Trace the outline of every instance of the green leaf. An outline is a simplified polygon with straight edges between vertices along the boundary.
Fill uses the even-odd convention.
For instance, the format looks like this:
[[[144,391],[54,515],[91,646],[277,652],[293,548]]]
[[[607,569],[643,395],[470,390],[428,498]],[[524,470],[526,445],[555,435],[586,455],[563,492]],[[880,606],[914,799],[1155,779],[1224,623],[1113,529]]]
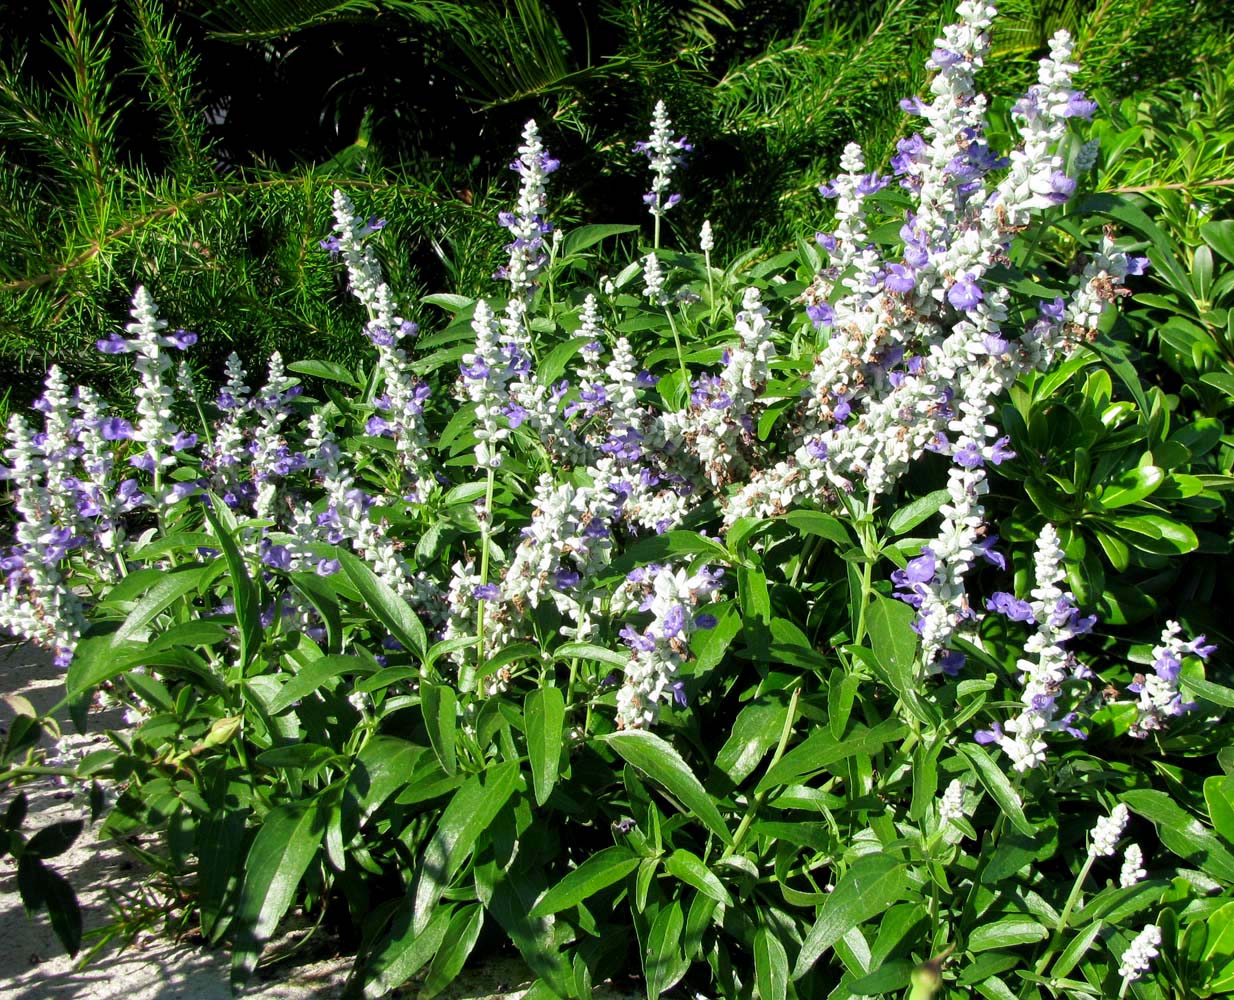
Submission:
[[[883,721],[873,728],[858,727],[844,739],[838,741],[828,729],[817,728],[809,737],[786,754],[760,780],[755,790],[759,793],[778,787],[795,783],[808,776],[829,768],[837,762],[855,756],[867,757],[878,753],[885,744],[900,739],[907,731],[907,726],[894,718]]]
[[[787,956],[784,946],[777,936],[767,927],[763,925],[756,934],[754,942],[755,992],[759,1000],[786,1000],[789,970]]]
[[[198,590],[204,573],[209,567],[198,565],[189,565],[161,572],[159,577],[135,605],[112,638],[113,642],[117,644],[133,639],[144,638],[147,625],[156,617],[186,595]]]
[[[856,859],[823,903],[818,917],[802,944],[792,976],[794,981],[806,975],[822,955],[851,929],[882,913],[893,903],[903,897],[908,886],[908,879],[904,866],[889,854],[869,854]]]
[[[1166,793],[1150,789],[1138,789],[1124,793],[1121,799],[1129,809],[1153,823],[1163,844],[1181,858],[1197,866],[1210,876],[1228,883],[1234,881],[1234,857],[1199,821],[1184,810]]]
[[[1226,219],[1207,222],[1200,226],[1199,232],[1205,243],[1229,262],[1234,265],[1234,220]]]
[[[428,926],[441,896],[471,852],[479,835],[489,827],[515,790],[519,780],[518,762],[508,761],[468,778],[453,796],[444,810],[432,836],[423,850],[415,884],[413,929],[419,934]],[[482,784],[481,777],[488,777]]]
[[[1217,832],[1229,843],[1234,844],[1234,775],[1213,775],[1204,781],[1204,793],[1210,819]]]
[[[1097,501],[1103,508],[1112,509],[1125,506],[1139,502],[1156,491],[1166,478],[1165,470],[1159,467],[1150,465],[1137,467],[1121,475],[1101,492]]]
[[[1234,707],[1234,690],[1201,678],[1182,675],[1181,684],[1188,692],[1213,704],[1225,707]]]
[[[1075,967],[1084,956],[1106,926],[1102,920],[1096,920],[1075,936],[1071,940],[1050,969],[1050,975],[1054,978],[1066,977]]]
[[[911,530],[938,512],[941,507],[949,501],[950,495],[947,489],[939,489],[919,498],[894,512],[888,522],[888,531],[896,537]]]
[[[548,800],[557,778],[562,748],[565,710],[564,693],[557,687],[542,687],[529,692],[524,701],[524,714],[528,751],[536,803],[542,806]]]
[[[52,824],[37,831],[25,845],[23,855],[46,859],[58,856],[70,848],[85,826],[81,820],[70,820]]]
[[[680,901],[673,900],[658,912],[652,924],[643,958],[647,1000],[656,1000],[679,981],[689,966],[681,952],[681,936],[684,925],[684,917]]]
[[[443,939],[437,949],[431,965],[417,994],[417,1000],[429,1000],[454,983],[475,946],[484,922],[484,911],[479,903],[462,907],[453,917]]]
[[[392,795],[409,784],[417,764],[426,753],[426,748],[396,736],[385,734],[374,734],[363,746],[357,754],[345,787],[343,800],[344,804],[345,830],[349,837]]]
[[[968,760],[975,775],[996,802],[1003,813],[1016,829],[1030,837],[1036,834],[1036,828],[1030,823],[1025,815],[1018,795],[1007,777],[985,750],[977,744],[958,743],[957,747]]]
[[[338,653],[342,647],[342,622],[337,593],[329,580],[312,573],[289,573],[289,579],[308,600],[321,617],[326,629],[328,651]]]
[[[914,665],[917,649],[917,636],[910,625],[917,614],[911,606],[901,601],[876,593],[867,612],[868,627],[871,646],[875,655],[886,671],[896,692],[908,702],[916,703]]]
[[[298,886],[319,848],[325,830],[317,803],[281,805],[267,814],[259,828],[245,862],[245,875],[236,909],[237,936],[233,952],[231,977],[233,989],[241,989],[255,971],[260,952],[293,902]]]
[[[562,249],[562,259],[567,258],[592,246],[611,236],[637,231],[639,227],[635,225],[609,224],[591,224],[567,231]]]
[[[374,672],[376,668],[366,660],[356,656],[326,655],[305,665],[283,685],[266,708],[271,715],[278,714],[315,691],[329,680],[347,674],[366,674]]]
[[[216,543],[223,554],[234,592],[233,599],[237,623],[240,631],[239,666],[244,671],[260,647],[264,636],[264,630],[261,623],[261,607],[257,588],[249,574],[244,559],[229,530],[225,529],[222,518],[232,521],[230,513],[216,495],[210,494],[210,502],[201,508],[215,535]]]
[[[424,627],[417,615],[404,599],[382,580],[361,560],[352,553],[339,549],[337,555],[345,573],[359,592],[366,605],[394,637],[408,650],[423,661],[427,650],[427,640]]]
[[[644,730],[632,730],[608,735],[602,739],[629,763],[666,789],[684,808],[727,844],[731,844],[732,837],[713,800],[676,750],[659,736]]]
[[[1007,948],[1039,941],[1047,936],[1048,930],[1031,917],[1025,916],[1012,916],[990,923],[981,923],[973,930],[968,939],[968,951],[975,953],[1001,948]]]
[[[823,512],[804,510],[795,510],[784,515],[783,519],[804,534],[812,534],[835,542],[837,546],[847,547],[852,545],[854,540],[847,527],[836,518]]]
[[[422,682],[420,686],[421,708],[432,748],[447,775],[453,775],[457,769],[456,746],[457,713],[458,705],[457,694],[451,685]]]
[[[413,928],[412,907],[405,903],[398,911],[388,933],[374,949],[365,965],[363,995],[371,1000],[381,997],[404,983],[424,966],[439,950],[451,925],[452,910],[446,907],[438,908],[422,930],[417,933]]]
[[[605,888],[620,881],[638,866],[642,858],[626,847],[618,845],[599,851],[566,875],[540,898],[530,912],[530,917],[539,918],[573,907]]]
[[[554,657],[559,660],[579,659],[597,662],[623,670],[629,664],[629,656],[600,646],[584,642],[568,642],[556,648],[553,652]]]
[[[682,849],[677,849],[664,862],[665,871],[720,903],[732,905],[732,899],[718,877],[692,852]]]
[[[435,305],[452,313],[457,313],[471,306],[476,301],[468,296],[446,293],[436,293],[423,296],[419,300],[422,304]]]
[[[715,758],[715,766],[738,785],[753,773],[769,749],[776,744],[783,730],[787,707],[784,703],[763,698],[759,698],[744,707],[733,723],[729,737]]]
[[[364,389],[364,383],[345,367],[333,362],[318,360],[305,360],[286,365],[288,370],[324,380],[346,384],[358,389]]]

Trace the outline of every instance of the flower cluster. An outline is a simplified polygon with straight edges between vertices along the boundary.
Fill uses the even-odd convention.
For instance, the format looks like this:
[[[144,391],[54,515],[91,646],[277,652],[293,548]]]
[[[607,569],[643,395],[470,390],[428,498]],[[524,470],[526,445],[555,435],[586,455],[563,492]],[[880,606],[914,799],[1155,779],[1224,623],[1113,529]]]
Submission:
[[[716,617],[697,609],[716,599],[716,591],[725,571],[702,566],[691,570],[683,566],[651,564],[631,572],[613,595],[613,610],[616,615],[628,611],[649,612],[651,621],[641,628],[628,623],[621,631],[621,638],[631,650],[631,659],[625,670],[624,683],[617,695],[617,725],[632,728],[644,728],[656,724],[662,705],[671,700],[684,707],[687,703],[685,684],[678,676],[681,666],[691,658],[689,640],[694,631],[716,627]]]
[[[1055,527],[1046,523],[1038,539],[1035,564],[1035,586],[1030,595],[1032,600],[1022,600],[1007,592],[997,592],[988,599],[986,608],[1014,621],[1030,622],[1036,627],[1024,644],[1025,655],[1017,661],[1023,687],[1020,714],[1002,726],[977,733],[977,742],[997,742],[1019,772],[1043,764],[1047,745],[1042,736],[1052,732],[1065,732],[1079,739],[1085,735],[1077,726],[1078,712],[1064,708],[1067,697],[1065,686],[1074,678],[1084,690],[1093,673],[1063,646],[1072,638],[1090,632],[1097,618],[1081,616],[1073,594],[1060,586],[1065,577],[1064,557]]]
[[[1184,701],[1180,688],[1180,679],[1183,662],[1187,656],[1196,656],[1205,661],[1216,647],[1205,642],[1206,637],[1201,635],[1192,640],[1181,639],[1181,625],[1176,621],[1168,621],[1161,635],[1160,644],[1152,650],[1154,674],[1137,674],[1128,689],[1137,695],[1137,717],[1130,730],[1132,736],[1144,738],[1151,732],[1164,728],[1169,718],[1179,716],[1196,708],[1197,703]]]
[[[662,215],[681,201],[681,195],[669,192],[673,170],[685,163],[684,155],[694,149],[685,137],[672,138],[672,124],[663,100],[656,102],[651,123],[652,132],[648,141],[635,143],[635,151],[645,153],[649,158],[652,175],[652,190],[643,196],[650,213],[658,222]]]

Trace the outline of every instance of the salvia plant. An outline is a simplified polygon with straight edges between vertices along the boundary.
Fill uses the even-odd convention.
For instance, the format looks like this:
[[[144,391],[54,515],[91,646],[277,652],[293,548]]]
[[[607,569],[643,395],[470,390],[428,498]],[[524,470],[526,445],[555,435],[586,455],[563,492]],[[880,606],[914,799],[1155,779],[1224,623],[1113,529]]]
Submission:
[[[95,948],[146,925],[229,943],[237,990],[250,979],[282,920],[295,908],[358,955],[349,989],[379,997],[415,977],[424,996],[441,992],[485,948],[516,948],[543,996],[586,997],[594,983],[639,971],[649,1000],[680,986],[719,996],[1204,997],[1234,988],[1234,785],[1226,710],[1234,692],[1206,676],[1217,649],[1161,596],[1185,565],[1228,548],[1215,526],[1230,479],[1211,459],[1223,430],[1213,417],[1173,425],[1160,389],[1144,389],[1117,328],[1117,303],[1148,262],[1076,198],[1094,161],[1081,127],[1096,107],[1071,85],[1076,68],[1066,32],[1014,108],[1015,143],[1003,148],[987,127],[987,98],[976,87],[995,11],[966,0],[930,55],[928,93],[905,100],[920,130],[901,140],[889,174],[846,149],[841,172],[820,192],[835,201],[834,221],[789,253],[713,265],[714,232],[704,226],[697,252],[652,245],[616,274],[596,273],[596,247],[633,227],[551,223],[550,177],[558,165],[529,121],[513,166],[508,255],[490,298],[433,295],[409,304],[385,279],[376,252],[385,225],[339,190],[320,252],[336,256],[367,319],[368,371],[273,356],[262,373],[233,358],[219,390],[203,394],[183,364],[194,343],[139,287],[130,323],[97,345],[133,359],[136,414],[121,416],[53,368],[33,418],[12,416],[5,451],[13,524],[0,619],[66,667],[66,708],[85,726],[93,705],[121,703],[130,726],[84,759],[41,758],[36,739],[55,724],[19,703],[0,780],[14,787],[4,821],[26,908],[46,911],[69,951],[81,946],[81,921],[68,886],[47,861],[80,833],[81,823],[22,833],[28,799],[18,785],[47,775],[89,786],[100,836],[117,838],[151,866],[149,892],[95,936]],[[662,102],[645,147],[653,170],[647,205],[658,224],[687,165]],[[409,318],[419,306],[442,309],[443,324]]]

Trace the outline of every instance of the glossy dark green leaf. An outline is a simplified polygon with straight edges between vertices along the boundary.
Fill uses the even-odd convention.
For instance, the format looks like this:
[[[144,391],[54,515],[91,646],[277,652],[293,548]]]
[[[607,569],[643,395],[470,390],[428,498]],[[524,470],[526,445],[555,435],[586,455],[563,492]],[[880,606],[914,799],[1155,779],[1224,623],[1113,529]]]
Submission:
[[[563,742],[565,707],[564,693],[557,687],[542,687],[529,692],[524,701],[524,717],[529,758],[536,802],[541,806],[547,801],[557,780]]]
[[[968,760],[975,775],[1014,827],[1027,836],[1036,835],[1036,827],[1030,823],[1024,813],[1020,797],[1001,768],[981,746],[971,743],[960,742],[956,746]]]
[[[888,675],[896,692],[907,699],[915,692],[914,663],[917,651],[917,637],[911,626],[917,612],[909,604],[875,593],[866,613],[871,647]]]
[[[344,832],[350,837],[389,797],[408,785],[417,765],[427,752],[426,748],[393,735],[375,734],[367,740],[356,757],[344,791]]]
[[[732,905],[732,898],[720,880],[696,854],[684,849],[677,849],[664,860],[664,868],[671,875],[718,902]]]
[[[260,601],[257,588],[249,574],[244,558],[236,544],[228,527],[234,520],[219,498],[211,494],[209,503],[202,506],[205,517],[212,527],[216,545],[222,552],[231,582],[236,619],[240,633],[239,666],[245,670],[262,643],[264,631],[261,621]]]
[[[537,901],[530,914],[534,918],[546,916],[577,905],[605,888],[618,882],[638,867],[643,858],[624,846],[618,845],[600,850],[566,875]]]
[[[1204,781],[1204,793],[1210,819],[1217,832],[1230,844],[1234,844],[1234,775],[1213,775]]]
[[[1125,793],[1120,797],[1129,809],[1153,823],[1163,844],[1181,858],[1198,867],[1207,874],[1226,883],[1234,882],[1234,855],[1194,817],[1183,809],[1166,793],[1151,789],[1136,789]]]
[[[508,761],[468,778],[455,793],[446,807],[422,853],[414,890],[414,928],[418,934],[427,927],[443,894],[474,847],[477,839],[490,825],[512,795],[519,782],[518,762]]]
[[[763,926],[756,933],[754,943],[755,989],[758,1000],[786,1000],[789,972],[787,953],[781,941],[768,927]]]
[[[364,966],[363,996],[368,1000],[376,1000],[407,981],[435,956],[444,941],[452,921],[452,910],[447,907],[438,907],[425,926],[417,933],[413,928],[412,910],[410,904],[404,904],[397,913],[388,932],[373,950]]]
[[[911,530],[938,512],[943,505],[949,502],[950,494],[946,489],[939,489],[919,498],[896,510],[891,516],[888,522],[888,529],[893,536],[899,536]]]
[[[675,899],[660,909],[652,923],[643,957],[647,1000],[656,1000],[679,981],[689,966],[681,951],[681,936],[684,925],[684,917],[680,902]]]
[[[232,958],[232,988],[241,988],[253,974],[262,948],[272,935],[294,900],[300,882],[319,849],[325,830],[316,802],[307,804],[288,804],[279,806],[266,815],[251,846],[245,864],[245,874],[236,909],[236,938]]]
[[[783,730],[787,707],[783,702],[760,698],[743,707],[733,724],[729,737],[715,758],[715,766],[727,775],[735,784],[739,784],[752,774],[770,748],[776,745]]]
[[[1139,502],[1154,493],[1166,479],[1165,469],[1150,465],[1137,467],[1121,475],[1112,483],[1105,486],[1098,498],[1098,502],[1104,509],[1114,509]]]
[[[795,510],[784,515],[783,519],[802,533],[814,535],[828,539],[838,546],[846,547],[852,545],[854,541],[852,534],[843,522],[828,514],[819,511]]]
[[[714,802],[686,763],[673,747],[660,737],[645,730],[631,730],[608,735],[603,740],[633,766],[663,787],[691,814],[726,843],[731,843],[732,837]]]
[[[292,573],[289,577],[298,590],[306,597],[321,618],[326,630],[328,652],[337,653],[342,649],[342,621],[337,592],[331,580],[312,573]]]
[[[370,567],[353,554],[340,549],[337,554],[347,577],[360,593],[366,605],[391,634],[407,650],[422,660],[427,653],[427,637],[422,623],[413,609],[386,583],[377,576]]]
[[[286,682],[266,707],[271,715],[276,715],[314,692],[329,681],[340,676],[372,673],[377,669],[368,661],[356,656],[328,655],[312,661],[305,665]]]
[[[811,970],[823,953],[833,947],[838,940],[852,929],[881,914],[892,904],[904,896],[908,887],[908,879],[903,864],[889,854],[869,854],[856,859],[824,901],[818,917],[802,944],[792,976],[793,981],[799,979]]]
[[[871,756],[877,753],[888,743],[898,740],[908,732],[907,727],[897,719],[887,719],[873,728],[857,727],[843,739],[837,740],[828,729],[815,729],[808,738],[788,752],[765,774],[756,787],[758,793],[781,786],[792,784],[830,767],[840,761],[855,756]]]
[[[431,745],[444,771],[451,776],[457,770],[456,742],[458,698],[454,688],[446,684],[435,684],[423,682],[420,689],[421,706]]]
[[[288,364],[287,369],[293,372],[324,380],[346,384],[361,390],[365,385],[353,373],[343,366],[333,362],[318,360],[306,360]]]

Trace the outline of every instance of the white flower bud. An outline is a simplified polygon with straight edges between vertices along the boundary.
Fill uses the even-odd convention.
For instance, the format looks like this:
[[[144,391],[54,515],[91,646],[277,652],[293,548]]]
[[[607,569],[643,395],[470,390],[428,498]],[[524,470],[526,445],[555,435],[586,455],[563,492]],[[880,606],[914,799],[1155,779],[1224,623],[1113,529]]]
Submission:
[[[1109,817],[1104,817],[1098,820],[1092,831],[1089,852],[1090,856],[1095,857],[1114,855],[1117,844],[1129,819],[1129,814],[1126,806],[1120,802],[1112,811]]]
[[[1161,933],[1156,925],[1148,925],[1139,934],[1123,954],[1118,972],[1126,981],[1134,981],[1150,968],[1151,960],[1158,955],[1157,947],[1161,942]]]

